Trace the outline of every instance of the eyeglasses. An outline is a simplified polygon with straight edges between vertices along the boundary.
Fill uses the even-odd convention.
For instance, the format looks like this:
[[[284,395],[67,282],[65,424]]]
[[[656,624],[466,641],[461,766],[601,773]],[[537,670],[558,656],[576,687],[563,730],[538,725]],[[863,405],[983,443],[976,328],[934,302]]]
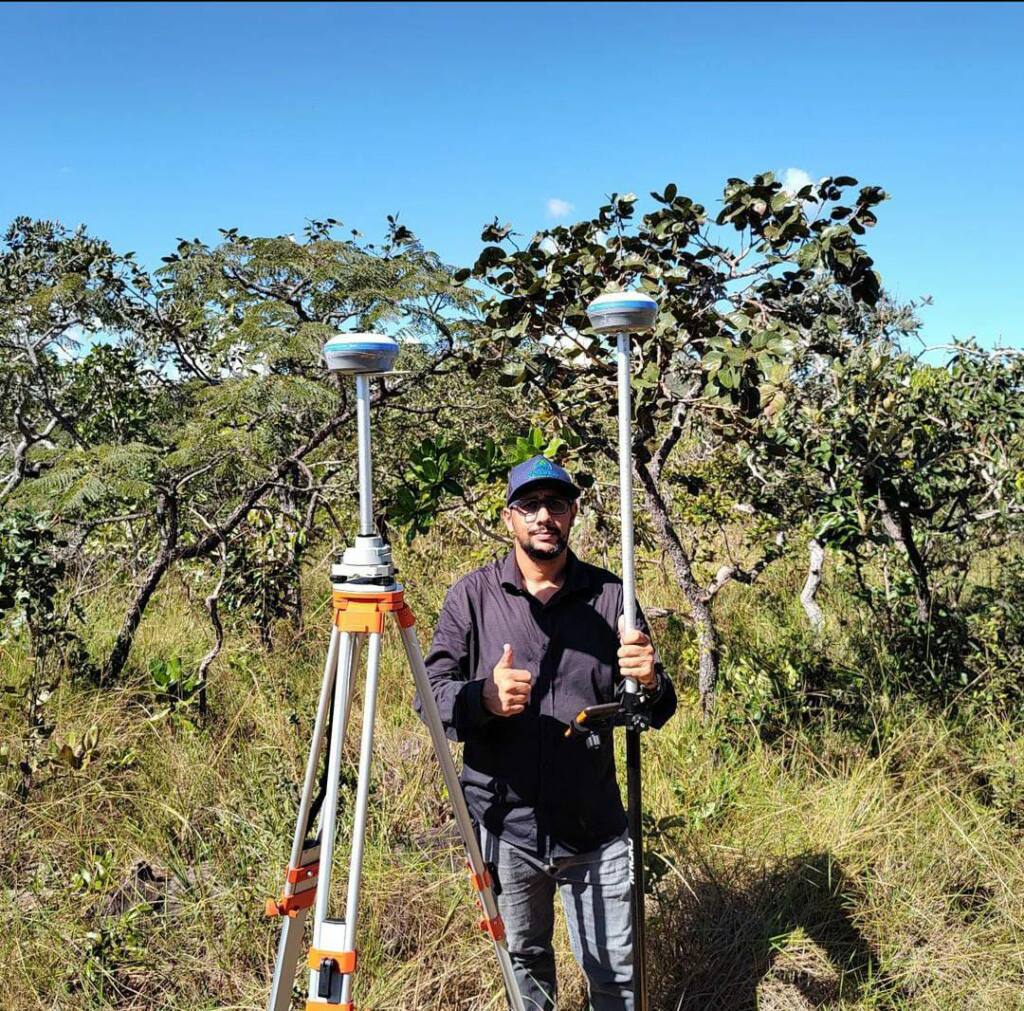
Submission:
[[[532,522],[537,516],[541,508],[545,508],[550,516],[565,516],[570,510],[571,504],[569,500],[563,497],[555,497],[537,498],[532,497],[511,502],[510,507],[520,514],[528,522]]]

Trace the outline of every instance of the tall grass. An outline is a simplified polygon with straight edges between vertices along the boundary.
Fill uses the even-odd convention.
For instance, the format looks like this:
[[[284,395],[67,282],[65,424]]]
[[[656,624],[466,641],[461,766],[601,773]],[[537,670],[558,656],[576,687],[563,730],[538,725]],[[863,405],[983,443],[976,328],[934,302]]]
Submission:
[[[658,623],[659,646],[682,691],[681,711],[666,728],[645,738],[645,779],[652,892],[649,898],[650,960],[657,1009],[1011,1009],[1024,1007],[1024,857],[1021,850],[1024,739],[1005,723],[968,727],[898,698],[870,712],[868,733],[824,707],[803,721],[779,721],[769,736],[751,713],[750,688],[803,634],[792,600],[797,574],[781,570],[763,591],[737,588],[722,603],[728,682],[715,723],[701,722],[692,679],[693,647],[685,623],[673,617]],[[161,593],[140,632],[128,681],[113,691],[65,680],[50,705],[60,739],[98,728],[99,743],[83,768],[55,767],[44,773],[24,804],[16,798],[21,727],[17,692],[0,695],[3,735],[12,757],[0,780],[0,994],[16,1009],[255,1009],[264,1007],[278,929],[261,915],[264,899],[277,893],[287,857],[326,643],[326,570],[308,572],[306,629],[279,628],[273,651],[265,652],[255,634],[236,626],[214,668],[206,723],[188,706],[170,707],[155,697],[148,664],[176,656],[193,665],[209,646],[201,609],[173,584]],[[499,1009],[500,981],[476,919],[462,859],[425,732],[410,710],[411,687],[393,631],[386,641],[376,738],[376,761],[364,878],[357,1005],[370,1010]],[[448,584],[483,556],[460,551],[458,572],[437,537],[405,551],[401,563],[423,638],[428,635]],[[852,602],[834,594],[828,653],[837,665],[857,662],[845,629],[857,621]],[[559,922],[558,951],[565,1009],[585,1007],[584,988]],[[90,625],[98,653],[116,630],[118,602],[110,597],[89,604]],[[642,598],[668,608],[680,605],[659,565],[648,565],[642,575]],[[26,659],[13,647],[2,655],[4,684],[14,686]],[[354,760],[359,705],[347,754]],[[344,881],[334,882],[340,909]],[[342,794],[350,797],[351,767]]]

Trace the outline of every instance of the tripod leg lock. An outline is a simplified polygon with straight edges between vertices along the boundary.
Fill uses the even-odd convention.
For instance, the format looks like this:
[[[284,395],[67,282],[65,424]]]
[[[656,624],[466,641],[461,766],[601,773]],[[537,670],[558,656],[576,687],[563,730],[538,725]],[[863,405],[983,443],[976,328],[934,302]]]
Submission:
[[[278,916],[287,916],[294,918],[299,910],[307,908],[313,904],[316,896],[319,867],[319,860],[312,863],[297,867],[289,867],[286,872],[286,883],[295,886],[305,886],[289,895],[283,893],[278,900],[268,899],[265,908],[265,914],[269,919]]]
[[[479,926],[482,931],[486,933],[496,942],[502,942],[505,938],[505,930],[502,918],[498,915],[490,919],[484,918],[479,922]]]
[[[493,881],[489,871],[485,868],[482,874],[478,874],[471,870],[469,875],[471,884],[474,890],[478,893],[493,887]]]
[[[309,880],[318,877],[319,869],[319,861],[308,865],[297,867],[288,867],[286,874],[286,881],[291,884],[296,885],[304,883]]]
[[[327,1002],[311,1001],[306,1004],[307,1008],[353,1008],[351,1002],[339,1003],[344,985],[344,977],[356,971],[356,951],[336,951],[314,948],[310,950],[307,963],[309,968],[316,973],[316,995]]]
[[[268,899],[265,908],[265,914],[269,919],[278,916],[287,916],[294,919],[299,910],[308,908],[314,904],[317,889],[313,888],[303,892],[299,892],[289,896],[282,894],[278,900]]]
[[[356,970],[357,956],[355,951],[338,952],[311,948],[308,957],[308,967],[321,973],[321,975],[332,973],[351,974]]]

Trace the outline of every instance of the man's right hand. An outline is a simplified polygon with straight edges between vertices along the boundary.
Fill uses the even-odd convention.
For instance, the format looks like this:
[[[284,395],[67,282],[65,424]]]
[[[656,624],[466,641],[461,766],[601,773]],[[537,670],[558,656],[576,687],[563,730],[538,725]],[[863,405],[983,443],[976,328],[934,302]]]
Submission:
[[[485,682],[483,690],[483,704],[488,711],[497,716],[513,716],[523,712],[529,701],[532,679],[529,671],[513,668],[513,652],[510,644],[505,644],[502,656],[494,668],[490,679]]]

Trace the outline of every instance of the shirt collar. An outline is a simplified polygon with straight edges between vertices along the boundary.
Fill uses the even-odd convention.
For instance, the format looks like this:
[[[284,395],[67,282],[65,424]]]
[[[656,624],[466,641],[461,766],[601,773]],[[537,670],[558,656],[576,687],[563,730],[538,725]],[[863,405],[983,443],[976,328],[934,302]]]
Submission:
[[[580,561],[571,550],[567,548],[567,561],[563,586],[559,589],[559,594],[583,591],[591,588],[590,567]],[[500,582],[508,589],[519,592],[525,592],[522,583],[522,576],[516,560],[515,549],[506,555],[500,565]]]

